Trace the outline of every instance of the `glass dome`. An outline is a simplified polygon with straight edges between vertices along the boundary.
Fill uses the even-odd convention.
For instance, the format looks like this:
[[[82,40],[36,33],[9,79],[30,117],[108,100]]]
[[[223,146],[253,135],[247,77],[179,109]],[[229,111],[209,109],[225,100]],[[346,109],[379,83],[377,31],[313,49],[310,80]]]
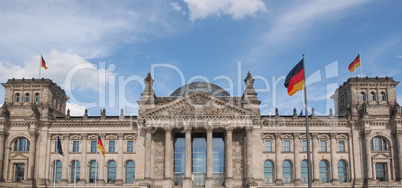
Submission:
[[[183,96],[194,92],[199,91],[209,94],[213,94],[214,96],[221,97],[229,97],[230,95],[229,93],[222,88],[214,84],[208,82],[200,81],[196,81],[198,82],[193,82],[189,84],[183,86],[175,90],[170,96],[175,97],[179,96]]]

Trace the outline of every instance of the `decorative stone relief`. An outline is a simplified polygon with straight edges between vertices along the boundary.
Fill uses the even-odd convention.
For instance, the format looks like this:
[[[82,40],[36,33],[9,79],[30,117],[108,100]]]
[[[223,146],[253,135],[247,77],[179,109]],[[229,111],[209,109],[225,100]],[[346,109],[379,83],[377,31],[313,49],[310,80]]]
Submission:
[[[244,142],[244,137],[242,132],[234,132],[233,135],[233,171],[234,179],[242,179],[243,177],[243,172],[244,166],[243,166]]]
[[[154,175],[155,179],[163,179],[164,177],[164,146],[165,134],[161,132],[157,132],[159,133],[155,133],[154,138],[155,149],[154,150]]]

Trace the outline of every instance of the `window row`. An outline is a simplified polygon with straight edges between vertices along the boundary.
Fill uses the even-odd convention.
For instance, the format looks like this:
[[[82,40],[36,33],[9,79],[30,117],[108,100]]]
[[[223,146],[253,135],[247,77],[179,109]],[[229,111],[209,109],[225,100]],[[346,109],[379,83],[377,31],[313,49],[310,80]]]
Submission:
[[[135,179],[135,162],[130,160],[125,163],[125,177],[124,182],[127,183],[133,183]],[[109,183],[113,183],[117,181],[117,163],[112,160],[107,163],[107,177],[106,182]],[[80,176],[81,166],[79,161],[75,160],[71,162],[70,171],[70,178],[69,178],[71,183],[80,181]],[[97,161],[94,161],[94,160],[89,162],[88,171],[88,175],[87,179],[89,183],[95,183],[96,180],[97,182],[98,176],[98,165]],[[62,177],[62,171],[64,170],[62,167],[62,162],[58,160],[57,159],[55,167],[54,165],[53,168],[53,176],[52,178],[55,183],[59,183],[61,181]]]
[[[105,146],[107,145],[104,145],[106,153],[107,152],[116,152],[116,141],[108,141],[108,147]],[[127,141],[126,148],[126,152],[133,152],[134,150],[134,141]],[[73,152],[80,152],[80,141],[73,141],[72,153]],[[97,141],[90,141],[90,152],[97,152]],[[57,142],[56,140],[54,146],[54,150],[56,153],[57,149]],[[107,149],[109,150],[106,150]]]
[[[293,172],[293,165],[291,161],[287,160],[285,160],[282,164],[282,181],[285,183],[291,183],[294,181]],[[322,183],[326,183],[330,181],[330,169],[329,162],[325,160],[321,160],[319,164],[319,178]],[[274,183],[274,164],[272,161],[268,160],[264,162],[264,179],[265,183]],[[342,160],[340,160],[337,164],[338,174],[338,178],[339,182],[346,182],[348,181],[347,176],[347,165],[346,161]],[[301,181],[305,183],[309,182],[308,181],[308,164],[307,160],[303,160],[300,165],[301,169]]]
[[[29,102],[31,101],[31,97],[30,93],[25,93],[23,100],[22,97],[20,93],[16,93],[15,96],[15,102],[20,102],[24,101],[25,102]],[[34,96],[34,102],[40,102],[40,95],[39,93],[35,93]]]
[[[370,101],[375,101],[377,100],[377,96],[375,92],[374,91],[370,93]],[[362,91],[360,94],[360,100],[362,101],[366,101],[367,95],[366,97],[366,92]],[[385,92],[381,92],[380,95],[380,99],[378,100],[382,101],[386,101],[386,94]]]
[[[286,152],[290,152],[291,150],[291,141],[287,139],[283,140],[283,151]],[[328,151],[328,145],[327,140],[320,140],[320,151],[324,152]],[[338,143],[338,151],[341,152],[345,152],[346,150],[345,140],[339,140]],[[272,152],[272,140],[265,140],[265,151],[270,152]],[[302,141],[302,152],[307,152],[307,141],[308,140],[304,139]]]

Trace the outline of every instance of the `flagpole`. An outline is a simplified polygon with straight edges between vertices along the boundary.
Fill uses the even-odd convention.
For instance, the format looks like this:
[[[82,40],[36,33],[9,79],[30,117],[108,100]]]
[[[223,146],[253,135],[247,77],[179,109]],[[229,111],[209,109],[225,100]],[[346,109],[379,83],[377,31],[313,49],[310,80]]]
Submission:
[[[360,77],[362,78],[363,77],[362,74],[362,59],[360,51],[359,51],[360,65]]]
[[[38,79],[42,78],[41,77],[41,71],[42,61],[42,57],[43,57],[41,53],[40,65],[39,68],[39,78]]]
[[[96,144],[97,142],[96,149],[96,159],[97,165],[95,175],[95,188],[96,188],[96,184],[98,177],[98,168],[99,164],[98,159],[98,146],[97,148],[98,143],[99,133],[97,135],[96,141],[97,139]]]
[[[54,178],[53,181],[53,188],[55,188],[56,173],[56,168],[57,154],[57,149],[55,153],[56,153],[56,160],[54,162],[54,168],[53,175],[54,173],[53,178]],[[55,147],[58,148],[58,142]],[[57,136],[58,138],[58,133]]]
[[[306,127],[307,143],[307,151],[308,169],[308,187],[311,188],[312,188],[312,174],[311,161],[310,144],[309,126],[308,117],[308,113],[307,96],[307,92],[306,81],[307,81],[305,65],[304,58],[304,53],[303,56],[303,63],[304,81],[304,89],[305,107]]]

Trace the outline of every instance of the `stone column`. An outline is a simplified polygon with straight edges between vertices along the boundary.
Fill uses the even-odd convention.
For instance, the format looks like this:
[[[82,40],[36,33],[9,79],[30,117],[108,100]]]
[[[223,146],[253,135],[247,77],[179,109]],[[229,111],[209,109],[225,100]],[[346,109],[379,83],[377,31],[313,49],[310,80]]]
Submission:
[[[231,188],[234,186],[233,175],[233,156],[232,139],[232,135],[233,127],[228,127],[226,130],[226,144],[225,148],[226,152],[225,156],[226,158],[226,170],[225,168],[226,173],[225,186],[227,188]]]
[[[365,130],[364,132],[365,150],[366,173],[367,173],[366,179],[369,181],[373,181],[372,170],[373,163],[372,165],[371,160],[371,151],[370,138],[371,130]]]
[[[332,180],[333,184],[339,184],[338,177],[338,172],[336,156],[337,147],[336,140],[336,133],[331,133],[330,136],[332,138],[330,138],[331,162],[332,176]]]
[[[280,156],[281,150],[281,133],[277,133],[279,132],[275,133],[275,167],[276,171],[275,175],[276,179],[275,183],[278,185],[283,185],[282,176],[282,168],[281,168],[283,160],[282,160]]]
[[[0,170],[1,168],[0,173],[0,182],[4,181],[3,176],[4,158],[5,144],[4,140],[5,136],[5,132],[4,131],[0,131]]]
[[[206,128],[207,134],[207,175],[205,185],[205,187],[211,187],[214,185],[213,174],[213,129],[212,127],[208,127]]]
[[[301,167],[300,158],[300,134],[298,133],[294,133],[294,163],[293,165],[295,169],[295,184],[300,185],[302,184],[301,177]]]
[[[395,135],[397,139],[397,148],[398,146],[397,150],[399,166],[399,177],[395,179],[398,179],[401,183],[402,181],[402,130],[397,130],[396,134]]]
[[[82,183],[86,183],[87,181],[87,162],[87,135],[88,134],[84,133],[82,134],[81,135],[82,140],[81,147],[82,145],[81,154],[80,171],[80,178],[79,182]]]
[[[185,177],[183,181],[183,187],[190,188],[192,188],[193,182],[191,178],[192,152],[191,143],[192,139],[191,136],[191,132],[192,128],[190,126],[185,129]]]
[[[318,157],[319,142],[318,141],[318,133],[312,133],[312,152],[313,170],[313,183],[315,184],[319,184],[321,183],[319,179],[319,163],[320,159]]]
[[[247,143],[247,159],[246,157],[247,163],[247,182],[249,186],[252,186],[257,185],[253,177],[253,150],[252,148],[253,144],[252,140],[253,134],[253,128],[252,126],[248,126],[249,127],[246,127],[247,138],[246,136]]]
[[[145,140],[145,174],[145,178],[146,180],[150,180],[151,178],[151,143],[152,145],[151,141],[152,137],[151,131],[152,133],[152,127],[149,127],[145,128],[146,135]]]
[[[64,154],[62,165],[62,178],[61,182],[63,183],[67,183],[68,181],[68,175],[69,159],[69,134],[63,134],[63,139],[64,141],[62,145],[64,146],[62,148],[63,152],[63,156]]]
[[[165,180],[169,180],[173,185],[172,171],[173,173],[172,166],[172,160],[171,155],[173,147],[172,146],[172,131],[171,133],[172,128],[170,127],[166,127],[165,130]],[[169,187],[171,187],[170,185]]]
[[[37,132],[35,131],[30,131],[30,149],[28,167],[28,171],[27,182],[25,183],[33,183],[34,173],[35,169],[34,168],[35,164],[35,160],[36,146]]]
[[[124,167],[124,162],[125,162],[123,158],[123,151],[124,149],[123,144],[123,139],[124,133],[119,133],[117,134],[118,138],[118,157],[120,161],[118,162],[117,163],[117,169],[116,180],[116,184],[121,185],[124,183],[123,179],[125,170]]]

